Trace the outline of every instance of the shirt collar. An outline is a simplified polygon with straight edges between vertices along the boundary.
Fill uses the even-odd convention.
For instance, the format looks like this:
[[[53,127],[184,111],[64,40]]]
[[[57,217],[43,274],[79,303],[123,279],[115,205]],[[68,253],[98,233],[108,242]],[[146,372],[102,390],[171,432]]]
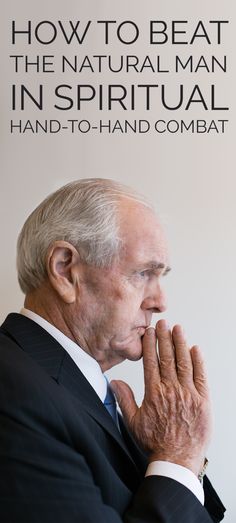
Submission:
[[[61,346],[65,349],[98,395],[103,403],[105,399],[107,390],[107,382],[97,361],[87,353],[78,345],[65,335],[61,331],[37,314],[25,308],[21,308],[20,314],[24,315],[35,322],[48,332],[52,337],[56,339]]]

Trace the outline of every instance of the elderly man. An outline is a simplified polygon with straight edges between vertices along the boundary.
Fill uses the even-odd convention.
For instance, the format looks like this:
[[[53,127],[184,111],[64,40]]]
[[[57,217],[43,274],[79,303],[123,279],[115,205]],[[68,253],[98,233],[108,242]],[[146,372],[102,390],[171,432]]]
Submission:
[[[202,481],[205,457],[211,431],[211,416],[207,383],[202,357],[198,346],[188,349],[181,326],[177,326],[171,331],[164,320],[159,321],[155,329],[149,328],[152,314],[165,311],[165,297],[161,287],[162,277],[169,271],[166,241],[160,224],[150,205],[132,190],[110,180],[88,179],[70,183],[47,198],[28,218],[19,236],[17,262],[19,283],[25,295],[25,305],[20,314],[10,314],[0,329],[0,522],[5,523],[155,523],[209,523],[223,519],[224,508],[207,478]],[[112,390],[103,372],[126,359],[136,360],[142,357],[144,366],[145,394],[142,405],[139,409],[128,385],[120,381],[112,382]],[[123,415],[117,415],[114,391]]]

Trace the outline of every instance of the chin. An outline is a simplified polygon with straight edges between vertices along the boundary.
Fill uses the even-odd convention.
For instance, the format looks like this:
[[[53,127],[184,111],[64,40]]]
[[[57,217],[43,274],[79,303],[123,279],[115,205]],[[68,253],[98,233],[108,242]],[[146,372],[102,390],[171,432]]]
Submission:
[[[125,337],[124,335],[123,339],[117,339],[115,336],[112,340],[110,344],[111,352],[112,354],[117,356],[122,362],[126,359],[133,361],[139,360],[142,356],[142,338],[140,335],[136,335],[132,334]]]
[[[112,367],[121,363],[126,360],[133,361],[139,361],[142,357],[142,346],[141,339],[137,340],[137,339],[131,343],[130,342],[122,346],[122,349],[120,346],[113,347],[112,351],[106,359],[101,366],[103,371],[104,372]]]
[[[141,339],[138,340],[124,351],[125,355],[125,359],[127,359],[131,361],[137,361],[141,359],[142,357],[142,346]]]

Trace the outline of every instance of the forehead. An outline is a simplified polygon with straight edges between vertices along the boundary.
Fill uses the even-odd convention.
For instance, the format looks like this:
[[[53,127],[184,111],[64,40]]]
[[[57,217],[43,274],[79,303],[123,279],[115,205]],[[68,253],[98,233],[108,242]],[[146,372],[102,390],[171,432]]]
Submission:
[[[164,231],[158,218],[154,211],[143,204],[129,199],[124,199],[121,203],[119,209],[119,218],[120,236],[122,240],[122,249],[121,260],[137,264],[154,262],[168,265],[168,250],[167,243]]]

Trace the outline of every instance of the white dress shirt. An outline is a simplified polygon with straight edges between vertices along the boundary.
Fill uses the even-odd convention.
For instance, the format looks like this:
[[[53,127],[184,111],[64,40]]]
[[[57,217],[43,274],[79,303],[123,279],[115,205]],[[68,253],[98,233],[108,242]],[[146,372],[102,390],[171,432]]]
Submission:
[[[57,340],[60,345],[65,349],[98,395],[102,402],[105,400],[107,388],[107,382],[100,366],[95,359],[84,351],[83,349],[70,339],[54,326],[37,314],[23,307],[20,312],[20,313],[37,323],[53,337]],[[155,461],[150,463],[146,472],[146,476],[157,475],[168,477],[177,481],[187,487],[197,498],[204,506],[204,492],[200,482],[193,472],[183,466],[165,461]]]

